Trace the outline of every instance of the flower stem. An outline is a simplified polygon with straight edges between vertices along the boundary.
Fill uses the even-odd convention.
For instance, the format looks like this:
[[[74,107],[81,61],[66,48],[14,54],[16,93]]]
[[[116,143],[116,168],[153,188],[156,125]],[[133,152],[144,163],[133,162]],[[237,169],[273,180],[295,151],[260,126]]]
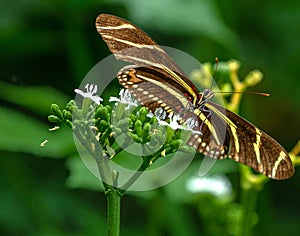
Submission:
[[[121,199],[122,195],[120,194],[118,189],[111,188],[113,189],[109,189],[106,193],[108,207],[107,212],[107,230],[108,236],[119,236],[120,232],[120,211]]]
[[[120,191],[121,194],[124,194],[129,187],[138,179],[145,170],[149,167],[150,163],[151,160],[156,158],[157,160],[157,155],[160,155],[160,151],[151,156],[145,156],[143,162],[137,171],[133,174],[129,180],[120,187],[121,190]]]
[[[258,194],[259,190],[258,190],[254,188],[250,188],[248,189],[244,189],[243,192],[242,196],[241,203],[244,207],[244,213],[243,211],[241,226],[242,224],[241,230],[241,234],[239,235],[249,236],[253,235],[253,229],[255,225],[257,222],[255,214],[256,207]]]
[[[248,236],[253,235],[253,228],[257,223],[256,208],[258,196],[259,192],[263,189],[264,184],[269,180],[263,175],[256,175],[252,173],[249,167],[241,165],[241,204],[244,208],[241,225],[242,226],[240,229],[241,231],[239,235]]]

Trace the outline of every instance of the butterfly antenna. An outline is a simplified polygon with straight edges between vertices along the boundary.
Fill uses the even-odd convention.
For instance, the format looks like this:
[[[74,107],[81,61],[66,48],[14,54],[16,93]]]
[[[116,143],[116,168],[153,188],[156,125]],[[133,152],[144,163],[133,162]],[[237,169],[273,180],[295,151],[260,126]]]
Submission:
[[[217,56],[215,59],[215,68],[213,78],[215,82],[216,80],[218,67],[219,61]],[[212,91],[213,83],[212,81],[210,90]]]
[[[217,91],[219,92],[215,92],[215,93],[226,94],[251,94],[263,96],[267,97],[271,95],[268,93],[258,92],[246,91],[238,92],[240,91],[225,92]]]
[[[245,91],[241,92],[237,91],[229,92],[224,92],[218,91],[220,92],[213,92],[215,93],[219,93],[224,94],[228,93],[232,94],[234,93],[249,94],[253,94],[267,97],[271,95],[268,93],[257,92]],[[219,61],[217,57],[215,59],[215,68],[214,75],[213,77],[216,82],[216,80],[217,73],[219,62]],[[211,86],[211,91],[212,89],[212,84]]]

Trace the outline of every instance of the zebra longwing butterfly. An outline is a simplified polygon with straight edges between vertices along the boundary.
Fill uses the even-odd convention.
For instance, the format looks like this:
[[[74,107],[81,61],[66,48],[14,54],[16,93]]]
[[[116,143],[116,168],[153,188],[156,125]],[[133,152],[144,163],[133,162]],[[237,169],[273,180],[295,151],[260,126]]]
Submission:
[[[194,132],[187,143],[192,146],[199,152],[213,158],[220,159],[227,157],[251,167],[256,171],[264,174],[270,178],[277,179],[286,179],[290,177],[294,174],[294,167],[288,154],[285,150],[279,143],[262,131],[247,121],[236,114],[208,100],[213,94],[210,90],[205,90],[200,94],[195,86],[185,74],[155,41],[143,31],[139,28],[131,23],[121,18],[106,14],[100,14],[96,20],[96,26],[97,30],[116,58],[136,64],[131,66],[126,66],[119,71],[118,76],[120,84],[131,92],[141,104],[153,112],[160,107],[169,115],[175,114],[180,115],[182,123],[191,118],[195,119],[197,124],[193,129],[199,132]]]

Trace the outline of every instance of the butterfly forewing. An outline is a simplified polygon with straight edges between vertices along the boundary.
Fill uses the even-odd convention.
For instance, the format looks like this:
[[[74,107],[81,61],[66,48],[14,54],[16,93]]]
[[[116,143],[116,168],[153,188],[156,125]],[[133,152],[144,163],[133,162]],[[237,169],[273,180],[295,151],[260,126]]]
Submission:
[[[118,74],[118,78],[121,85],[132,92],[136,98],[144,106],[153,112],[158,108],[162,108],[167,113],[171,115],[175,114],[180,116],[180,122],[184,123],[191,119],[195,120],[196,124],[193,129],[194,131],[187,143],[198,151],[212,158],[221,159],[227,157],[251,167],[258,172],[262,173],[271,178],[278,179],[285,179],[291,177],[294,173],[294,167],[288,154],[281,145],[272,138],[244,119],[230,111],[212,102],[207,102],[204,104],[198,102],[203,98],[202,94],[198,92],[194,85],[183,72],[165,52],[144,32],[136,26],[129,22],[121,18],[106,14],[102,14],[97,17],[96,24],[96,28],[116,58],[136,64],[133,66],[129,66],[122,68]]]
[[[198,93],[193,83],[189,80],[185,74],[174,62],[156,42],[149,37],[150,36],[133,24],[121,18],[115,16],[104,14],[100,14],[96,20],[96,27],[103,39],[107,44],[110,50],[115,56],[118,59],[133,63],[139,66],[151,66],[159,68],[169,74],[170,79],[182,87],[194,102],[196,102]]]

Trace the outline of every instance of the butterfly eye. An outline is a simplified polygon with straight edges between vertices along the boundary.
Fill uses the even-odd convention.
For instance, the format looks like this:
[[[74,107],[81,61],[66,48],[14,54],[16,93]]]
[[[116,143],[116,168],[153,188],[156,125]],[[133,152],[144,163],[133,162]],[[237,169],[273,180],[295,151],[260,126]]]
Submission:
[[[211,91],[212,90],[206,89],[202,92],[204,99],[205,100],[212,98],[214,95],[215,94]]]

